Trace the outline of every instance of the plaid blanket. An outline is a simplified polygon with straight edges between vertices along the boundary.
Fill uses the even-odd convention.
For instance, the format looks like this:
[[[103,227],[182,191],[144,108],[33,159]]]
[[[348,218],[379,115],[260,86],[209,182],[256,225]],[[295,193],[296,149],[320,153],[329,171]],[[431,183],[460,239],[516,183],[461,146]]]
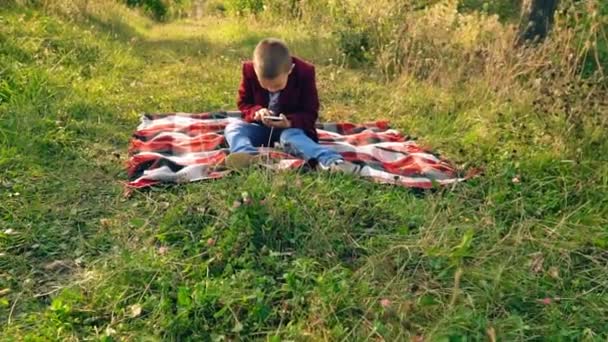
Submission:
[[[241,112],[210,112],[197,114],[185,113],[157,114],[144,114],[130,144],[128,165],[127,165],[129,181],[126,186],[131,189],[148,187],[160,183],[180,183],[224,177],[231,172],[224,167],[224,161],[229,152],[223,133],[224,128],[231,122],[241,120]],[[319,143],[337,151],[347,160],[362,165],[360,175],[373,181],[413,188],[431,188],[436,185],[444,185],[462,181],[467,177],[459,177],[455,168],[448,162],[433,154],[397,131],[390,128],[386,120],[361,124],[343,123],[322,123],[317,125]],[[260,147],[259,151],[262,156],[263,166],[277,170],[302,168],[306,162],[284,152],[279,148]]]

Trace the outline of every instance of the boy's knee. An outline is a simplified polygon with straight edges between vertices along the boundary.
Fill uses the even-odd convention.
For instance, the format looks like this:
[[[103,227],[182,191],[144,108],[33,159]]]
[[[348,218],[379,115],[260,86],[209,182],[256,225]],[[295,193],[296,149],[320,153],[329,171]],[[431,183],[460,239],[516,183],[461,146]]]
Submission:
[[[225,134],[235,132],[243,129],[247,123],[243,122],[231,122],[225,127],[224,132]]]
[[[293,128],[289,128],[284,130],[281,134],[280,139],[281,144],[286,144],[290,143],[293,139],[294,138],[304,133],[301,129]]]

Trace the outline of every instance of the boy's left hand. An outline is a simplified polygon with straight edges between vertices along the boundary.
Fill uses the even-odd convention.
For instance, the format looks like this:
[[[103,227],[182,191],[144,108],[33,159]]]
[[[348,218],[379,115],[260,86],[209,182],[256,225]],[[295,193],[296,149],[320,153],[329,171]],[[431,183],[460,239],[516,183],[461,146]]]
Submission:
[[[281,119],[283,120],[277,121],[264,118],[263,117],[262,121],[266,126],[270,127],[279,128],[283,129],[291,127],[291,123],[284,114],[280,114]]]

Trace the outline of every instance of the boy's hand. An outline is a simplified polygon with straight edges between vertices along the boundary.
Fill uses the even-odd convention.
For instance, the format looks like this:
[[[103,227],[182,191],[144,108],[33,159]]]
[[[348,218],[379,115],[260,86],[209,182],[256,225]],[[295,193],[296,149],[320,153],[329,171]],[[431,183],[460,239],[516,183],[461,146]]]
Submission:
[[[284,114],[280,114],[280,116],[282,120],[279,121],[263,118],[262,121],[266,126],[270,127],[279,128],[283,129],[291,127],[291,123]]]
[[[273,115],[272,111],[266,108],[262,108],[255,112],[254,116],[254,120],[257,121],[263,121],[264,117]]]

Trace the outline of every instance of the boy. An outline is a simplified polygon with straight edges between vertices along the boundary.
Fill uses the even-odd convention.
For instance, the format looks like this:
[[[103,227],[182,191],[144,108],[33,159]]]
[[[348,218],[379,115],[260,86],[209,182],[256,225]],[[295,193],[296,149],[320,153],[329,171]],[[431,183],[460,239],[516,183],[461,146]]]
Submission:
[[[240,168],[248,166],[255,161],[259,146],[272,146],[278,140],[287,152],[309,161],[316,160],[322,169],[350,171],[355,165],[345,162],[340,154],[318,144],[315,123],[318,117],[319,103],[316,86],[314,66],[296,57],[291,56],[285,43],[281,39],[267,38],[258,43],[253,54],[253,60],[243,64],[242,78],[238,92],[237,104],[244,117],[245,122],[229,124],[224,131],[231,152],[226,161],[228,168]]]

